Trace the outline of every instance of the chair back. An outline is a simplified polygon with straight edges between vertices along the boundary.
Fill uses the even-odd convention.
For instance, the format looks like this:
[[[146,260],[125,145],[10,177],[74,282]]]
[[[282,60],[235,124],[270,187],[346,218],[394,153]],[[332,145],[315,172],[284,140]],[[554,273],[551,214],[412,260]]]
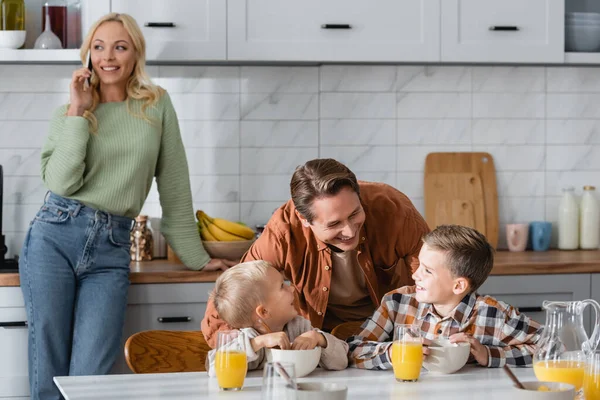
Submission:
[[[205,363],[207,354],[211,349],[208,345],[201,331],[180,331],[158,330],[151,330],[136,333],[129,337],[125,344],[124,350],[126,362],[133,373],[192,372],[206,371]]]
[[[345,340],[350,337],[360,332],[360,328],[364,321],[353,321],[345,322],[336,326],[331,332],[331,334],[340,339]]]

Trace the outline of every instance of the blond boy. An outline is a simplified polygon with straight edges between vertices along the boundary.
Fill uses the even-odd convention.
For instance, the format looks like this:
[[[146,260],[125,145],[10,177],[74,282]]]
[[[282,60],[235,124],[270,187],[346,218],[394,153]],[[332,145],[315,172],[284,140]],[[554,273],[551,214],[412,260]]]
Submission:
[[[541,326],[511,306],[488,296],[481,296],[475,292],[486,280],[493,266],[493,249],[482,234],[473,229],[455,225],[444,225],[425,235],[419,257],[419,266],[413,275],[416,285],[411,287],[403,287],[388,293],[383,298],[380,306],[362,326],[362,332],[348,339],[350,346],[350,365],[357,368],[374,369],[391,369],[390,355],[394,326],[398,324],[414,324],[419,327],[425,342],[440,337],[448,337],[451,342],[468,342],[471,346],[471,356],[480,365],[490,367],[501,367],[506,364],[518,366],[531,366],[535,344],[540,338]]]
[[[323,368],[337,370],[346,368],[348,364],[348,344],[330,334],[312,327],[309,321],[299,316],[295,307],[294,289],[284,282],[282,274],[267,262],[259,260],[239,264],[226,271],[218,278],[211,297],[220,316],[228,325],[245,333],[248,370],[261,369],[266,361],[264,349],[276,347],[295,350],[312,349],[318,346],[322,348],[320,364]],[[214,375],[215,349],[208,354],[209,375]]]

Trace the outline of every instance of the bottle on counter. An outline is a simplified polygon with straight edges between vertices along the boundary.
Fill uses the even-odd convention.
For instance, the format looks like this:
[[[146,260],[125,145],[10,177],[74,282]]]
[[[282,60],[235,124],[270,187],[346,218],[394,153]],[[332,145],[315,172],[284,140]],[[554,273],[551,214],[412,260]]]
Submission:
[[[579,208],[577,200],[574,193],[574,187],[567,187],[563,189],[563,195],[559,203],[558,220],[558,248],[562,250],[574,250],[578,248],[579,244]]]
[[[131,244],[130,253],[132,261],[150,261],[153,257],[153,234],[147,224],[148,219],[148,215],[140,215],[135,218],[135,224],[130,234]]]
[[[600,211],[598,202],[596,198],[594,186],[584,186],[584,192],[582,198],[580,210],[580,249],[597,249],[600,244]]]
[[[24,0],[0,0],[0,30],[20,31],[25,30],[25,19],[26,13]]]

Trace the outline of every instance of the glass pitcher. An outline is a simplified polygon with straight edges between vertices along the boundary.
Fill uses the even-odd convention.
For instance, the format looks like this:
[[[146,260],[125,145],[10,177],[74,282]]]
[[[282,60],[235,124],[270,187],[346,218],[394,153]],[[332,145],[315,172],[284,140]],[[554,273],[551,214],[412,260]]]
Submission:
[[[546,311],[546,323],[533,360],[535,376],[541,381],[560,382],[573,384],[578,392],[583,384],[584,370],[587,358],[597,348],[600,341],[600,324],[598,318],[600,314],[600,305],[595,300],[564,302],[544,301],[543,306]],[[587,305],[591,305],[595,311],[596,321],[592,335],[588,339],[583,322],[583,311]]]

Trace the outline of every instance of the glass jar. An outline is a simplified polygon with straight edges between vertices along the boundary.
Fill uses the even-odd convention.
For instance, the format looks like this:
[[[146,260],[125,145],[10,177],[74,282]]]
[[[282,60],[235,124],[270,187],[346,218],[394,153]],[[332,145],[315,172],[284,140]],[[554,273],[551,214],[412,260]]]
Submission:
[[[0,0],[0,30],[16,30],[21,31],[25,30],[25,5],[24,0]]]
[[[153,254],[153,236],[151,231],[147,224],[148,219],[148,215],[140,215],[135,218],[135,224],[130,234],[131,244],[130,253],[132,261],[148,261],[152,260]]]
[[[581,202],[580,213],[580,249],[598,249],[600,242],[600,208],[595,195],[595,186],[585,186]]]
[[[42,7],[42,33],[45,29],[46,23],[46,15],[48,15],[52,32],[58,37],[61,42],[62,48],[67,48],[68,41],[67,12],[67,3],[63,0],[47,0]]]

